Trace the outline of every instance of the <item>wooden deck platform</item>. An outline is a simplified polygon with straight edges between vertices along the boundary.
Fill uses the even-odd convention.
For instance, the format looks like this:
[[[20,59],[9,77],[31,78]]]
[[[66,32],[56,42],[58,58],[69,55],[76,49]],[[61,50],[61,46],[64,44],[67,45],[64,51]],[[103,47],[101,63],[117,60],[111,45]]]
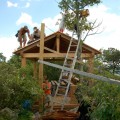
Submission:
[[[59,110],[61,111],[56,111],[45,114],[47,115],[42,116],[42,120],[75,120],[79,117],[79,113],[74,113],[69,111],[63,110]]]

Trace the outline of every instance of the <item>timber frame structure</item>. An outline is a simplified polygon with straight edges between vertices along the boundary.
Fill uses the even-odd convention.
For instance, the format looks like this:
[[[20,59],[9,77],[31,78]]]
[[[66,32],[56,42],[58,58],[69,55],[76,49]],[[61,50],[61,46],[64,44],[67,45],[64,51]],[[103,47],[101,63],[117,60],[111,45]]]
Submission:
[[[42,22],[41,27],[41,39],[39,40],[34,41],[29,44],[28,45],[13,52],[15,54],[21,56],[21,66],[24,67],[26,66],[26,59],[29,59],[33,61],[34,67],[34,76],[36,76],[37,70],[37,63],[39,59],[44,60],[48,60],[46,61],[53,60],[64,60],[67,52],[71,37],[69,35],[62,33],[58,31],[44,38],[44,25]],[[88,60],[89,66],[89,70],[87,71],[92,73],[93,69],[93,66],[94,56],[98,54],[101,54],[101,52],[93,48],[88,45],[83,43],[82,48],[82,59]],[[39,67],[39,75],[40,83],[39,83],[42,88],[43,76],[43,64],[40,64]],[[70,57],[74,56],[74,53],[70,53]],[[74,42],[75,46],[77,44],[76,41]],[[74,50],[76,48],[73,48],[73,52]]]

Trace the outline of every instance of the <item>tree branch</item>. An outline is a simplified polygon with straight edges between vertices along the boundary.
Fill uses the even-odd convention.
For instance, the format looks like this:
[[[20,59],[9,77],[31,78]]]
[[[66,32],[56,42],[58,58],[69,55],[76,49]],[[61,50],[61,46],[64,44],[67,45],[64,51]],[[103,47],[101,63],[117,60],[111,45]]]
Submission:
[[[94,28],[94,26],[97,20],[95,20],[92,25],[91,28],[93,29],[89,29],[86,34],[83,40],[84,42],[87,37],[88,36],[96,34],[99,34],[103,32],[103,30],[99,32],[98,33],[98,28],[95,32],[91,33],[90,32],[90,31],[99,27],[102,23],[101,21],[98,25],[97,24]]]

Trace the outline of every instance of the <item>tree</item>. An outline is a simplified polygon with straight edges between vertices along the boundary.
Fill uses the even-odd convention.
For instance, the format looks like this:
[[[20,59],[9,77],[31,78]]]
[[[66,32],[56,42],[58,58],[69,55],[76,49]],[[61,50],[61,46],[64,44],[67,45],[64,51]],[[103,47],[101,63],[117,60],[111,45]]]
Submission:
[[[91,28],[91,24],[93,23],[87,21],[86,17],[82,17],[82,20],[80,20],[81,11],[85,9],[85,7],[92,6],[96,4],[98,4],[102,1],[100,0],[88,0],[90,1],[86,0],[61,0],[61,3],[60,1],[58,6],[62,9],[60,10],[65,11],[65,16],[66,14],[65,21],[65,25],[68,30],[73,30],[73,27],[75,23],[76,25],[79,21],[79,29],[82,30],[87,30]],[[82,25],[82,29],[81,27]]]
[[[0,62],[5,62],[6,61],[6,57],[2,54],[4,53],[0,53]]]
[[[80,83],[77,88],[75,94],[76,98],[80,103],[81,104],[83,100],[84,100],[86,104],[91,106],[90,110],[91,110],[88,114],[91,118],[91,120],[118,120],[120,117],[120,113],[119,115],[120,109],[120,86],[118,85],[110,84],[105,82],[99,81],[95,81],[94,79],[94,86],[88,86],[87,81],[91,79],[87,78],[86,77],[86,82],[84,79],[84,82]],[[116,77],[112,75],[113,74],[110,74],[114,77]],[[120,81],[120,76],[119,79]]]
[[[44,75],[47,75],[50,81],[54,80],[58,81],[60,73],[61,70],[54,67],[51,67],[47,65],[44,65]],[[54,64],[57,64],[62,65],[64,63],[60,61],[53,61]],[[51,73],[52,73],[52,74],[51,75]]]
[[[13,55],[10,59],[9,61],[8,59],[8,64],[12,65],[19,69],[21,66],[21,57],[17,55]]]
[[[80,40],[80,45],[78,50],[78,54],[77,56],[80,61],[82,61],[81,55],[82,51],[82,44],[86,38],[86,37],[90,35],[97,34],[98,32],[98,30],[97,30],[94,32],[90,33],[90,31],[92,31],[99,27],[102,24],[100,23],[96,25],[96,20],[93,22],[89,22],[86,17],[86,15],[82,15],[82,14],[84,11],[86,7],[92,6],[96,4],[98,4],[102,1],[100,0],[63,0],[59,3],[59,7],[64,11],[65,11],[65,25],[68,30],[71,30],[76,29],[78,40]],[[84,32],[84,36],[82,39],[82,35]],[[80,65],[79,68],[81,71]],[[88,14],[90,13],[85,12]],[[86,11],[88,11],[87,8]]]
[[[90,116],[91,116],[91,119],[94,120],[116,120],[120,119],[120,113],[119,115],[120,111],[120,86],[118,85],[111,85],[113,84],[98,82],[100,83],[98,83],[91,89],[92,93],[92,100],[90,101],[94,102],[92,104],[93,106],[92,107],[93,111]]]
[[[110,71],[111,69],[113,74],[114,74],[116,70],[120,69],[120,51],[114,48],[108,48],[108,50],[105,50],[103,51],[104,61],[105,62],[107,63],[107,66]]]
[[[23,108],[23,104],[25,100],[29,100],[31,103],[31,104],[40,99],[42,93],[43,93],[39,86],[38,81],[32,77],[32,74],[30,77],[31,72],[28,68],[24,68],[18,69],[14,66],[4,62],[2,63],[0,63],[0,96],[0,111],[5,108],[9,108],[14,111],[15,110],[17,109],[16,114],[22,113]],[[6,119],[2,119],[5,120],[10,120],[10,118]],[[2,120],[1,115],[1,111],[0,113],[0,117]],[[22,73],[24,73],[25,76],[24,77]],[[4,117],[7,117],[7,113],[5,114],[6,116]],[[28,114],[27,117],[28,119]],[[28,120],[27,118],[26,120]]]

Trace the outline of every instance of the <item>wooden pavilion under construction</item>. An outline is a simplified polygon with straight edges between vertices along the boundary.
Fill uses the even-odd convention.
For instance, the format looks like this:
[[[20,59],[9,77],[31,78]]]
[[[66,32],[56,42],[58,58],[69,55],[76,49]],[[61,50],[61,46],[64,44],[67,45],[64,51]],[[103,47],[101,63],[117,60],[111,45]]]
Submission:
[[[15,50],[17,51],[12,52],[17,55],[21,56],[21,65],[22,67],[26,66],[26,60],[28,59],[33,61],[34,67],[34,76],[36,76],[37,70],[37,65],[36,67],[37,62],[39,59],[44,60],[64,60],[66,55],[71,38],[72,37],[68,35],[60,32],[58,31],[52,34],[45,37],[44,36],[44,25],[42,22],[41,27],[41,36],[40,40],[38,40],[34,41],[22,48]],[[88,67],[88,72],[93,72],[93,63],[95,55],[100,54],[101,54],[101,52],[88,45],[83,43],[82,48],[82,59],[88,60],[88,64],[89,68]],[[43,75],[43,64],[40,64],[39,66],[39,70],[40,86],[42,85]],[[74,57],[74,52],[69,54],[71,58],[73,55]],[[77,44],[75,41],[74,44]],[[74,47],[73,50],[75,49]]]
[[[53,61],[60,60],[64,61],[69,45],[71,38],[72,37],[67,34],[65,34],[58,31],[52,34],[45,37],[44,35],[44,31],[45,25],[43,24],[41,24],[41,30],[40,39],[38,40],[32,41],[24,47],[16,50],[16,51],[12,52],[15,54],[21,56],[21,66],[24,67],[27,65],[26,60],[28,59],[32,61],[33,61],[34,69],[34,77],[37,77],[37,63],[39,59],[44,60],[50,61],[53,60]],[[100,54],[101,54],[101,52],[88,45],[83,43],[82,46],[82,55],[81,53],[82,59],[88,60],[88,72],[92,73],[93,71],[94,66],[93,65],[95,55]],[[42,88],[43,80],[43,64],[39,64],[39,75],[38,73],[40,87]],[[72,102],[74,98],[74,94],[76,87],[73,86],[73,89],[71,85],[72,90],[69,93],[70,98],[71,96],[71,100]],[[68,53],[70,57],[74,57],[75,52]],[[76,48],[74,47],[70,50],[75,51]],[[77,43],[77,40],[75,40],[74,45],[78,44]],[[78,63],[80,63],[83,61],[79,61],[77,60]],[[70,107],[71,102],[70,103],[68,106]]]

